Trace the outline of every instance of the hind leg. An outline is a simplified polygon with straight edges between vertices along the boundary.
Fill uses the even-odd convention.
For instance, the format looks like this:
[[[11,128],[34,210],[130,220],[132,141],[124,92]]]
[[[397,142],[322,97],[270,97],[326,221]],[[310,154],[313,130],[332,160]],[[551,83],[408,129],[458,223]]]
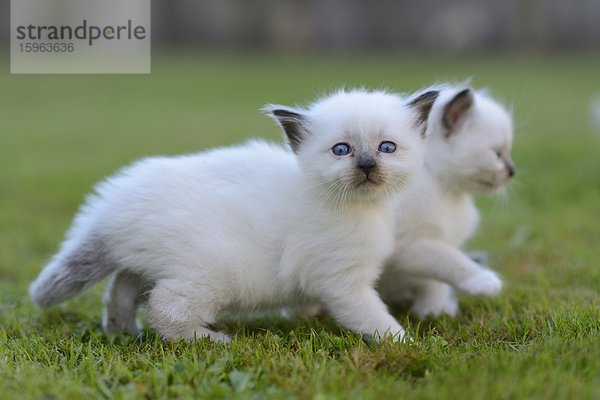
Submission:
[[[148,320],[151,326],[166,340],[175,341],[182,339],[188,342],[204,337],[208,337],[217,342],[229,342],[230,338],[226,334],[212,330],[208,327],[215,322],[215,317],[221,307],[217,297],[212,294],[210,290],[190,284],[183,280],[161,280],[150,290],[148,302]]]
[[[135,336],[140,333],[142,327],[136,317],[138,307],[143,301],[145,297],[146,286],[141,277],[137,274],[122,271],[118,271],[113,276],[107,287],[104,296],[104,310],[102,322],[103,329],[107,332],[125,332]]]
[[[428,315],[438,316],[442,314],[446,314],[450,316],[455,316],[458,311],[458,303],[451,286],[445,283],[431,279],[414,280],[415,290],[414,302],[411,307],[411,311],[420,319],[425,319]]]
[[[410,305],[411,312],[417,317],[422,320],[430,315],[437,316],[444,314],[455,316],[458,311],[458,304],[455,296],[454,291],[450,285],[434,279],[418,278],[414,277],[400,271],[394,271],[386,270],[385,275],[379,283],[378,289],[384,301],[389,305],[402,306]]]

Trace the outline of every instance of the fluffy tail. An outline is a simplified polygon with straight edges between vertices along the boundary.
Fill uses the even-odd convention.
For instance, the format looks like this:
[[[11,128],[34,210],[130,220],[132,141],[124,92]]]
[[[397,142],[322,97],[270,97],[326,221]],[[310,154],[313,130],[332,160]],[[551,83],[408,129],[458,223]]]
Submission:
[[[35,281],[30,284],[29,291],[30,297],[35,304],[42,308],[46,308],[65,301],[92,286],[114,270],[114,265],[111,261],[106,247],[99,238],[87,238],[87,240],[75,242],[71,240],[66,241],[62,248],[44,268]]]

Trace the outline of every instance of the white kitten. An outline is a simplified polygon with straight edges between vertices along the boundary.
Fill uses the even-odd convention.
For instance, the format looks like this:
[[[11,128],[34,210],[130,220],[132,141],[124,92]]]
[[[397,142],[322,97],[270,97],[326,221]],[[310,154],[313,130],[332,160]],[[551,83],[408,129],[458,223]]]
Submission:
[[[467,89],[445,87],[437,90],[429,90],[416,97],[414,102],[429,105],[424,99],[436,98],[427,119],[425,162],[426,167],[406,190],[397,195],[397,228],[395,252],[388,262],[387,267],[378,284],[378,290],[387,304],[412,301],[412,311],[419,317],[444,313],[455,315],[459,308],[451,286],[470,295],[494,295],[501,291],[502,283],[496,273],[484,267],[460,250],[460,246],[474,233],[478,223],[478,213],[471,194],[499,191],[514,173],[515,168],[510,156],[513,134],[512,121],[508,112],[485,94]]]
[[[121,330],[137,333],[136,308],[141,302],[147,303],[148,323],[166,339],[173,340],[207,336],[218,341],[228,341],[229,337],[210,328],[220,309],[243,311],[316,302],[323,304],[340,325],[366,336],[390,334],[397,340],[404,337],[404,330],[389,313],[373,287],[384,262],[393,249],[392,195],[404,187],[422,166],[423,144],[417,120],[425,118],[399,98],[382,92],[353,91],[336,93],[303,110],[271,105],[265,109],[280,122],[289,140],[293,153],[286,148],[257,141],[236,147],[219,149],[181,157],[144,159],[100,184],[78,214],[64,244],[30,288],[30,297],[40,306],[47,307],[70,298],[112,272],[117,271],[106,291],[103,325],[107,331]]]

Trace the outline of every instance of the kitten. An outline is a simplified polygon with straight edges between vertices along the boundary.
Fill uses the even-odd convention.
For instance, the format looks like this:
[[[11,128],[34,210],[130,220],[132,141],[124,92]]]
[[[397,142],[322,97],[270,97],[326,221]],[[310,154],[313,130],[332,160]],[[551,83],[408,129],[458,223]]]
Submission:
[[[396,195],[396,223],[397,227],[395,251],[387,263],[387,267],[378,284],[378,290],[387,304],[412,301],[412,312],[422,319],[429,314],[437,315],[444,313],[454,316],[459,309],[452,288],[471,295],[495,295],[501,290],[502,282],[495,272],[484,267],[459,249],[474,232],[479,218],[472,194],[498,192],[516,172],[510,156],[513,134],[512,121],[508,112],[484,93],[462,88],[444,87],[438,90],[429,90],[416,97],[413,103],[423,103],[423,98],[436,98],[428,115],[425,144],[425,167],[406,190]]]
[[[368,338],[389,335],[401,341],[405,331],[388,312],[374,288],[384,262],[393,249],[392,195],[402,189],[423,165],[423,142],[418,121],[425,117],[398,97],[385,92],[353,91],[336,93],[303,109],[269,105],[264,109],[283,127],[291,149],[259,141],[185,156],[144,159],[98,185],[79,212],[62,247],[29,288],[32,300],[43,308],[65,301],[115,271],[104,297],[105,307],[103,322],[104,330],[137,333],[136,309],[145,302],[149,324],[166,340],[206,337],[226,343],[230,337],[211,328],[220,310],[248,312],[258,309],[317,302],[324,305],[339,324]]]

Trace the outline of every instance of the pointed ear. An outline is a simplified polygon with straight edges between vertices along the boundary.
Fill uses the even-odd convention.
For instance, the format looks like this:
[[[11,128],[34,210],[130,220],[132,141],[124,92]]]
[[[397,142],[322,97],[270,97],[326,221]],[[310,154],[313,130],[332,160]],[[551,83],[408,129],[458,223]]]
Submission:
[[[282,127],[288,139],[290,145],[294,153],[298,153],[299,148],[304,138],[304,125],[306,122],[306,117],[302,111],[284,106],[276,105],[266,105],[263,109],[263,111],[276,120]]]
[[[474,97],[471,89],[465,89],[455,95],[453,99],[445,106],[442,121],[444,125],[448,130],[447,136],[454,129],[463,116],[474,104]]]
[[[422,134],[425,134],[426,127],[426,123],[428,119],[429,114],[435,101],[439,95],[439,91],[435,90],[431,90],[421,94],[409,102],[408,105],[413,108],[418,112],[418,125],[422,126]]]

